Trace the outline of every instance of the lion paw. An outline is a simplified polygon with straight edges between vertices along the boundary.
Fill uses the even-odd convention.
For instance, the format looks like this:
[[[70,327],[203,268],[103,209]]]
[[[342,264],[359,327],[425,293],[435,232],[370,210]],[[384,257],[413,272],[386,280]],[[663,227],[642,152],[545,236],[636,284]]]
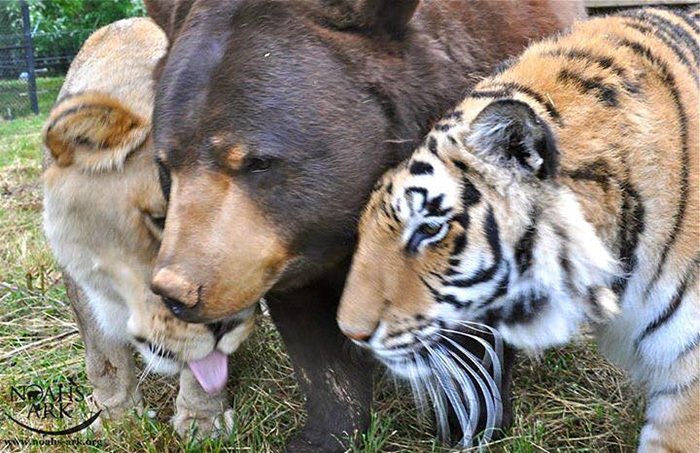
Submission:
[[[227,437],[233,430],[233,410],[229,408],[223,412],[209,412],[211,411],[200,412],[184,409],[179,409],[172,419],[171,423],[176,432],[183,438],[193,438],[197,440],[201,440],[205,438],[210,438]]]
[[[108,396],[104,395],[99,395],[95,392],[87,398],[88,405],[92,412],[101,411],[100,417],[107,419],[116,419],[120,418],[125,414],[134,410],[139,415],[143,413],[144,407],[144,401],[141,393],[137,391],[131,392],[121,391]]]
[[[92,414],[100,410],[100,415],[90,427],[96,434],[102,434],[104,431],[104,424],[113,421],[118,420],[124,417],[128,414],[135,414],[139,416],[144,413],[144,401],[140,392],[134,393],[130,398],[113,398],[102,401],[98,401],[93,393],[87,399],[88,406]]]

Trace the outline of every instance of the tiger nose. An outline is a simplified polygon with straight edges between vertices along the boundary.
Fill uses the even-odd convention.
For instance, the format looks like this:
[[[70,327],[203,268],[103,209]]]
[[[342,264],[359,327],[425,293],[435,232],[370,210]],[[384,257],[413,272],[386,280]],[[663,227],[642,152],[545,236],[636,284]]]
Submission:
[[[351,327],[343,325],[343,323],[339,323],[339,326],[344,335],[353,340],[361,342],[367,342],[371,339],[374,334],[376,330],[376,326],[371,329],[355,329]]]
[[[163,302],[176,317],[187,322],[199,322],[199,317],[197,313],[199,308],[200,296],[200,287],[192,283],[187,277],[180,273],[168,268],[162,268],[157,271],[151,282],[151,290],[156,294],[162,297]]]
[[[346,337],[347,336],[352,339],[358,341],[366,342],[371,338],[372,334],[373,333],[346,333]]]

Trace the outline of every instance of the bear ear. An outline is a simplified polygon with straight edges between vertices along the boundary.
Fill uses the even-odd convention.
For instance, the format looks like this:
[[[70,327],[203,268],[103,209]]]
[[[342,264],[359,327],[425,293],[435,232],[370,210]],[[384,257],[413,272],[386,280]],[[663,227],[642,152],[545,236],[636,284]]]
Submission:
[[[144,0],[148,16],[164,31],[170,43],[172,43],[179,32],[193,5],[196,0]]]
[[[421,0],[325,0],[325,5],[331,9],[339,13],[335,23],[338,28],[345,29],[364,29],[380,35],[388,35],[394,37],[399,37],[405,31]]]
[[[395,36],[400,35],[406,28],[413,16],[419,3],[419,0],[361,0],[360,12],[361,18],[365,21],[364,25],[377,32],[389,34]]]
[[[85,171],[98,172],[121,168],[129,154],[143,144],[151,130],[150,121],[137,115],[113,97],[104,94],[84,92],[62,99],[52,110],[42,132],[44,144],[50,151],[57,164],[64,167],[75,164]]]
[[[526,103],[515,100],[498,100],[487,105],[472,122],[465,142],[473,148],[475,154],[499,166],[508,168],[525,175],[533,175],[541,179],[550,179],[557,175],[559,167],[559,153],[553,133],[543,119]]]

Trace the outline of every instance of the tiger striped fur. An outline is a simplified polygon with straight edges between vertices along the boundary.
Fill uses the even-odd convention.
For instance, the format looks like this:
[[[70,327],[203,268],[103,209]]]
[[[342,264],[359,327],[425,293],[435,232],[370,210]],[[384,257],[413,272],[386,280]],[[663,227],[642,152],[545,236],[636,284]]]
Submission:
[[[533,45],[479,85],[455,110],[438,123],[408,161],[386,174],[377,186],[360,222],[360,239],[338,314],[339,327],[399,374],[429,385],[434,374],[451,402],[456,391],[465,399],[474,392],[460,382],[466,362],[453,340],[477,329],[495,328],[504,341],[533,352],[568,342],[585,326],[590,326],[605,354],[629,371],[647,393],[646,422],[639,437],[639,452],[700,452],[700,313],[698,275],[700,260],[698,105],[700,50],[699,10],[643,9],[577,23],[571,31]],[[499,403],[498,395],[489,395],[492,403]]]

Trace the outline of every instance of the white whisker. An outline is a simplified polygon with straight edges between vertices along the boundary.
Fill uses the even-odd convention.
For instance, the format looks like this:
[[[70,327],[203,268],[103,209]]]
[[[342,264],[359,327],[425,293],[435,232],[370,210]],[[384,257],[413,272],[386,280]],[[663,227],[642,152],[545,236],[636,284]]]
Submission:
[[[427,409],[427,403],[424,395],[421,389],[421,382],[414,367],[409,367],[409,381],[416,406],[418,407],[420,411],[424,413]],[[413,353],[415,362],[415,353]]]
[[[155,354],[151,354],[151,356],[138,381],[136,386],[136,390],[137,392],[140,388],[140,387],[146,378],[148,376],[153,365],[153,363],[157,356]]]
[[[499,359],[502,363],[503,353],[503,342],[501,334],[494,328],[485,324],[462,320],[449,320],[447,322],[459,324],[473,330],[490,335],[494,338],[494,349]],[[467,336],[471,335],[464,332],[456,331],[450,331],[453,333]],[[487,328],[488,332],[483,330]],[[484,362],[486,359],[485,355]]]
[[[450,350],[439,344],[435,346],[439,353],[439,357],[450,372],[452,377],[459,385],[463,396],[467,400],[470,421],[469,432],[470,430],[469,444],[462,444],[466,446],[470,445],[477,427],[481,408],[476,389],[472,382],[449,356]],[[462,365],[466,367],[468,372],[479,381],[480,387],[483,393],[486,389],[480,378],[462,361]],[[484,400],[488,402],[488,395],[484,392]],[[493,412],[492,410],[487,413],[487,417]],[[468,427],[462,426],[463,431]],[[464,402],[464,399],[459,400]]]
[[[496,335],[500,335],[497,330],[492,327],[485,324],[467,320],[457,319],[446,319],[443,321],[454,324],[459,324],[469,328],[472,330],[492,336]]]
[[[460,393],[455,387],[454,378],[463,378],[459,381],[461,387],[468,388],[461,373],[457,373],[457,376],[453,376],[449,367],[450,360],[434,350],[428,343],[420,340],[428,352],[429,361],[433,366],[434,375],[451,404],[454,410],[463,432],[462,445],[471,445],[472,441],[472,434],[475,430],[476,424],[473,413],[469,414],[464,406]],[[478,409],[478,400],[475,405]],[[468,402],[472,403],[473,398]],[[469,408],[474,408],[474,405]]]
[[[436,419],[436,423],[443,442],[446,444],[450,436],[450,429],[447,417],[447,403],[445,399],[445,395],[438,384],[434,380],[433,376],[418,376],[422,382],[424,387],[428,392],[428,394],[433,403],[433,411]],[[420,367],[425,367],[428,365],[424,362],[423,358],[416,354],[414,354],[415,363]]]
[[[441,329],[441,331],[466,337],[471,340],[479,342],[484,347],[485,351],[484,356],[489,358],[487,363],[482,366],[486,367],[492,367],[494,379],[499,387],[500,387],[502,380],[502,369],[503,357],[493,350],[490,344],[485,339],[462,332],[449,329]],[[447,336],[441,335],[440,336],[450,341],[452,344],[457,345],[464,354],[466,352],[463,347],[455,342]],[[469,353],[469,356],[479,368],[482,364],[475,358],[473,353]],[[482,360],[483,363],[486,360]],[[487,374],[485,370],[483,372]]]
[[[151,356],[145,368],[138,381],[136,386],[136,390],[140,389],[140,387],[145,380],[150,374],[153,370],[158,368],[163,359],[164,358],[155,352],[158,351],[163,347],[159,344],[162,342],[158,339],[158,335],[157,334],[152,343],[153,347],[153,350],[151,350]]]
[[[480,442],[482,445],[488,443],[491,439],[496,426],[500,426],[502,418],[502,402],[499,388],[483,366],[478,361],[476,357],[451,339],[441,335],[446,340],[461,351],[471,362],[477,366],[479,373],[473,370],[456,352],[446,348],[449,354],[457,361],[458,361],[477,383],[481,390],[486,407],[486,413],[487,419],[483,437]]]

